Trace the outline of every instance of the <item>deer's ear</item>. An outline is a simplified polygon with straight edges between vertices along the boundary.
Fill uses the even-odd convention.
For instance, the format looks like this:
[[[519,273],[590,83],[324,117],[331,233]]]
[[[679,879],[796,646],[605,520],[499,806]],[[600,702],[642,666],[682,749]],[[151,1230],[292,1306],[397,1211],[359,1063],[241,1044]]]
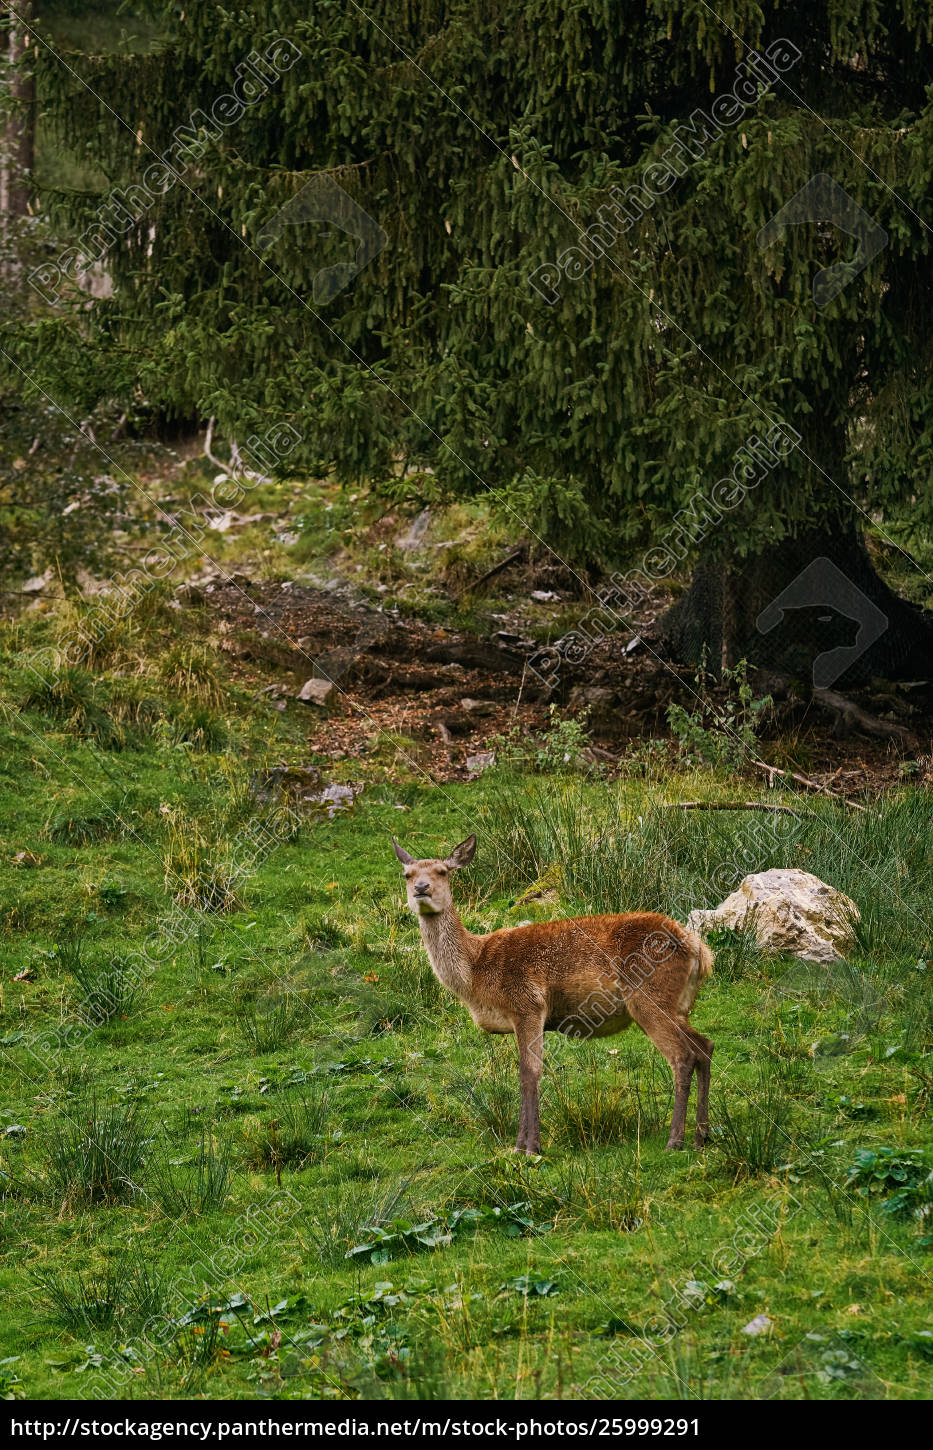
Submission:
[[[467,866],[473,858],[476,847],[476,834],[471,834],[468,838],[455,847],[445,862],[452,870]]]
[[[395,853],[400,862],[406,865],[414,863],[414,858],[402,848],[398,844],[393,836],[392,842]]]

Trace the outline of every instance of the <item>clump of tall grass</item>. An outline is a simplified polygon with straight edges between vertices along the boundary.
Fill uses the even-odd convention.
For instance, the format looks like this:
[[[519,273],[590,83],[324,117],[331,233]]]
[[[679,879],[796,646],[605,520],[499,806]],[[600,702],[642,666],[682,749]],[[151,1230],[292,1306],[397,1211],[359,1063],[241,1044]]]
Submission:
[[[224,686],[219,676],[215,655],[203,645],[190,642],[179,642],[172,645],[158,663],[158,677],[168,687],[198,704],[216,709],[222,705],[225,695]]]
[[[604,1045],[564,1042],[556,1033],[547,1037],[548,1065],[543,1077],[541,1114],[544,1136],[552,1143],[584,1148],[627,1141],[665,1129],[672,1105],[672,1075],[653,1047],[648,1055],[638,1054],[636,1067],[630,1057]],[[502,1046],[490,1046],[487,1063],[475,1075],[455,1074],[445,1085],[444,1099],[435,1108],[445,1117],[475,1131],[478,1126],[499,1146],[511,1146],[517,1133],[520,1105],[517,1063],[513,1041],[506,1040]]]
[[[139,1181],[151,1137],[149,1120],[137,1104],[132,1102],[101,1105],[93,1095],[88,1101],[69,1105],[60,1111],[47,1127],[45,1141],[46,1174],[49,1187],[56,1199],[72,1206],[83,1207],[126,1200],[139,1191]]]
[[[637,1066],[614,1050],[599,1046],[578,1044],[561,1053],[560,1069],[545,1075],[543,1097],[546,1130],[555,1141],[582,1148],[621,1142],[663,1131],[672,1108],[671,1072],[653,1049],[648,1057],[639,1056]]]
[[[764,961],[764,955],[758,946],[753,918],[747,920],[741,930],[721,929],[709,933],[707,941],[715,956],[715,975],[719,980],[733,982],[743,980],[761,971]]]
[[[143,666],[152,644],[159,644],[155,631],[168,627],[178,630],[178,615],[168,607],[173,587],[170,581],[151,581],[144,593],[115,602],[112,595],[103,611],[97,599],[72,598],[58,605],[52,624],[59,648],[73,647],[75,640],[81,641],[84,665],[97,675],[103,671],[138,672]]]
[[[331,913],[316,907],[303,909],[299,914],[295,928],[296,939],[309,950],[322,952],[332,950],[349,944],[350,938],[348,931]]]
[[[237,873],[233,866],[219,859],[217,846],[209,843],[196,823],[171,812],[166,817],[166,839],[163,851],[163,862],[166,886],[172,890],[174,902],[178,905],[218,914],[236,910],[240,904],[236,888]]]
[[[605,1072],[595,1050],[580,1046],[577,1061],[571,1066],[565,1060],[560,1069],[547,1074],[544,1090],[545,1127],[554,1140],[585,1149],[621,1141],[632,1129],[632,1105],[627,1083],[616,1075]]]
[[[723,1168],[736,1181],[772,1171],[801,1151],[795,1136],[796,1107],[781,1077],[768,1065],[759,1070],[751,1087],[746,1092],[727,1086],[720,1095],[711,1140]]]
[[[224,749],[230,741],[230,729],[225,719],[212,707],[195,701],[187,702],[180,706],[169,708],[160,733],[173,745],[186,745],[199,752],[216,753]]]
[[[51,669],[44,677],[31,672],[28,684],[20,699],[20,709],[25,712],[34,711],[43,715],[69,734],[92,739],[105,748],[118,748],[125,743],[125,733],[113,718],[94,677],[86,668],[74,665],[61,665]]]
[[[343,990],[344,997],[357,1000],[359,1031],[374,1035],[414,1028],[421,1024],[435,1025],[442,1000],[438,984],[424,953],[419,948],[419,954],[407,960],[401,971],[393,970],[386,972],[381,961],[377,959],[378,971],[369,973],[356,983],[347,983]]]
[[[234,1007],[234,1019],[248,1050],[257,1056],[276,1051],[294,1038],[302,1027],[307,1025],[310,1011],[300,995],[287,989],[271,991],[261,996],[244,995]]]
[[[222,1320],[219,1311],[200,1325],[187,1326],[177,1337],[174,1344],[175,1361],[183,1376],[183,1382],[186,1387],[191,1386],[203,1372],[222,1360],[226,1353],[227,1322]]]
[[[49,815],[43,830],[45,838],[55,844],[81,846],[120,838],[123,833],[123,823],[114,809],[95,803],[72,802],[57,808]]]
[[[56,956],[61,965],[74,977],[78,990],[77,1010],[82,1020],[92,1026],[100,1026],[117,1017],[126,1017],[132,1012],[138,1000],[142,984],[138,975],[126,958],[118,954],[94,961],[88,960],[82,938],[65,939],[57,947]]]
[[[217,1145],[210,1134],[202,1129],[198,1148],[193,1158],[180,1163],[164,1153],[154,1161],[150,1173],[151,1191],[165,1214],[174,1219],[196,1215],[223,1209],[232,1181],[232,1146],[227,1138]]]
[[[662,910],[673,915],[686,908],[690,893],[682,868],[675,838],[684,824],[659,802],[644,801],[636,815],[620,814],[621,799],[611,788],[602,788],[597,797],[592,787],[573,777],[503,777],[494,783],[484,822],[487,853],[478,859],[482,882],[520,892],[535,882],[554,879],[555,870],[559,873],[559,893],[566,906],[590,914],[631,910]]]
[[[86,1335],[131,1323],[146,1323],[163,1312],[169,1300],[169,1288],[160,1273],[140,1257],[133,1258],[123,1250],[98,1273],[78,1272],[70,1276],[54,1269],[38,1270],[33,1279],[49,1317],[60,1327],[76,1335]]]
[[[662,1170],[660,1162],[645,1163],[636,1142],[629,1151],[623,1150],[608,1172],[603,1159],[597,1164],[591,1156],[560,1155],[532,1168],[521,1158],[496,1157],[471,1169],[457,1195],[479,1204],[505,1208],[518,1202],[525,1204],[528,1213],[540,1226],[552,1223],[555,1229],[580,1227],[617,1232],[633,1232],[647,1222],[650,1215],[650,1200],[661,1184]]]
[[[361,1224],[389,1224],[399,1216],[406,1204],[409,1184],[404,1180],[388,1188],[366,1188],[360,1183],[343,1181],[335,1192],[311,1200],[301,1216],[302,1232],[307,1236],[313,1248],[315,1259],[323,1268],[345,1268],[347,1251],[357,1242]]]
[[[855,925],[858,956],[875,963],[916,961],[928,942],[933,952],[933,833],[929,829],[929,805],[925,792],[909,789],[875,802],[865,812],[850,813],[841,802],[807,799],[808,817],[747,811],[681,811],[664,798],[670,779],[651,791],[632,780],[596,786],[579,777],[513,776],[504,773],[491,779],[484,814],[484,851],[477,856],[476,879],[481,889],[522,891],[557,872],[562,908],[589,913],[655,909],[684,922],[691,909],[716,905],[747,875],[773,868],[806,870],[854,899],[861,914]],[[750,946],[742,970],[756,965]]]
[[[455,1074],[445,1085],[443,1102],[436,1105],[447,1118],[473,1129],[480,1128],[498,1145],[505,1145],[515,1138],[517,1130],[519,1106],[517,1071],[514,1055],[490,1046],[487,1062],[479,1072],[471,1075]]]
[[[279,1175],[284,1167],[298,1172],[327,1154],[332,1104],[327,1088],[312,1081],[282,1095],[281,1100],[271,1104],[270,1116],[246,1129],[246,1158],[250,1168],[271,1169]]]
[[[906,1051],[925,1056],[933,1051],[933,995],[928,978],[933,967],[925,965],[915,969],[903,984],[899,1006],[903,1044]]]

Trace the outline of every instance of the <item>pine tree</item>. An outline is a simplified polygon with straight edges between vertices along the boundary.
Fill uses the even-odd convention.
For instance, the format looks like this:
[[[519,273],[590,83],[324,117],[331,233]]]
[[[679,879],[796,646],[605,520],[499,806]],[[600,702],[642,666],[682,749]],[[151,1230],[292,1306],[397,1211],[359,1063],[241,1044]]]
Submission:
[[[11,341],[58,391],[125,387],[159,414],[192,420],[210,414],[237,440],[286,424],[300,436],[291,464],[376,480],[427,466],[452,491],[485,491],[579,567],[646,557],[608,589],[608,610],[637,620],[644,583],[694,562],[694,583],[665,626],[682,656],[803,668],[814,654],[848,642],[862,596],[885,620],[842,677],[926,669],[932,636],[929,619],[891,593],[876,574],[862,541],[869,516],[884,534],[899,509],[921,528],[932,519],[926,469],[933,435],[929,202],[933,109],[928,92],[933,14],[922,0],[732,0],[715,14],[702,0],[373,2],[366,12],[338,0],[309,7],[287,0],[228,8],[195,0],[174,12],[168,42],[142,53],[68,56],[79,82],[41,45],[36,57],[41,106],[61,138],[79,139],[110,180],[106,196],[51,198],[46,210],[107,260],[115,296],[69,312],[69,272],[49,256],[36,318]],[[790,614],[764,633],[770,603],[802,575]]]

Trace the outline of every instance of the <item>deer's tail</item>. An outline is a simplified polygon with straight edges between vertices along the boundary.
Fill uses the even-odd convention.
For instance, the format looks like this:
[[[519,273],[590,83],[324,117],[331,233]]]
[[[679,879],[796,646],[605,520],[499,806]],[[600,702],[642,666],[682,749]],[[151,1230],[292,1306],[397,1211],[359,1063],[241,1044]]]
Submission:
[[[713,974],[714,964],[714,954],[705,942],[695,933],[691,933],[695,940],[698,956],[698,979],[701,983]]]
[[[690,958],[690,968],[681,995],[678,1007],[679,1012],[687,1017],[692,1009],[702,984],[713,973],[714,955],[710,949],[697,933],[684,929],[684,939]]]

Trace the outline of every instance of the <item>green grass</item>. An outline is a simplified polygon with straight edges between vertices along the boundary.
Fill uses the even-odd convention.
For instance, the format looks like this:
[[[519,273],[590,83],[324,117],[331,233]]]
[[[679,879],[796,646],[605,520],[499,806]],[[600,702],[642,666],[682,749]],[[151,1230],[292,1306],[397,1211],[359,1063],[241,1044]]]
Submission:
[[[4,872],[1,899],[0,1333],[21,1393],[35,1399],[107,1392],[132,1397],[581,1397],[612,1392],[627,1398],[750,1397],[814,1333],[837,1338],[895,1399],[929,1394],[929,1133],[933,872],[930,793],[908,787],[859,816],[818,800],[811,819],[668,809],[671,799],[728,799],[735,785],[710,773],[678,778],[649,764],[614,783],[569,776],[497,775],[437,790],[392,780],[391,764],[340,765],[369,778],[351,813],[301,826],[263,816],[266,847],[244,867],[243,843],[257,823],[245,783],[273,758],[309,759],[297,726],[230,693],[199,654],[179,646],[152,670],[151,716],[112,720],[128,680],[73,676],[31,695],[16,667],[0,663],[11,708],[0,721],[1,858],[33,852],[34,862]],[[708,1149],[665,1154],[672,1090],[665,1062],[637,1031],[589,1045],[549,1038],[542,1101],[544,1157],[528,1163],[511,1155],[519,1108],[513,1043],[483,1036],[428,972],[388,837],[423,855],[447,848],[476,828],[481,847],[455,885],[467,924],[482,931],[535,916],[640,908],[685,913],[718,902],[750,870],[799,864],[854,897],[863,915],[850,966],[818,970],[763,956],[747,938],[724,934],[693,1022],[716,1042]],[[647,1326],[675,1310],[683,1323],[670,1342],[655,1338],[628,1378],[632,1346]],[[224,731],[186,739],[171,725],[182,707],[216,712]],[[809,1386],[816,1398],[862,1392],[846,1368]],[[759,1313],[772,1323],[758,1338],[741,1331]]]

